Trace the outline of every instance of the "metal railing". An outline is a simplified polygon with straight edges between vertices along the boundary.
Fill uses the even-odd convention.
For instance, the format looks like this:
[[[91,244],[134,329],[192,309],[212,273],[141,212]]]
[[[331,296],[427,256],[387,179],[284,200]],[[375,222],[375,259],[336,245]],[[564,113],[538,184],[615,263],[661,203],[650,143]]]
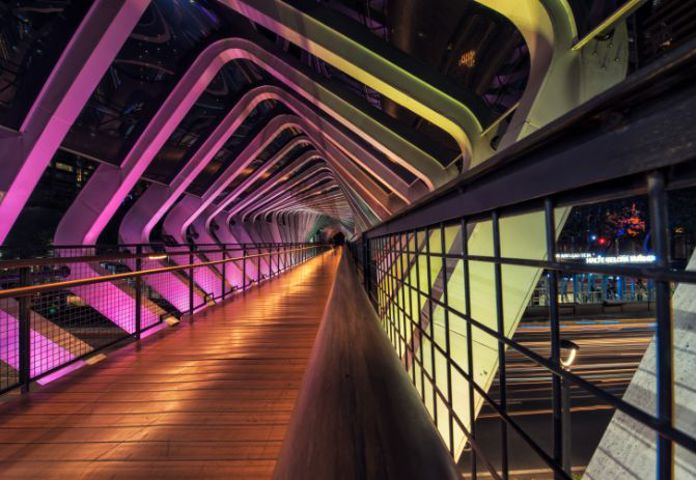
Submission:
[[[87,361],[97,352],[125,340],[138,339],[156,330],[167,322],[176,321],[277,276],[328,248],[319,244],[264,244],[188,245],[167,246],[157,245],[123,245],[116,247],[54,247],[47,258],[20,258],[0,261],[0,394],[19,387],[24,393],[34,381],[42,383]]]
[[[676,446],[696,454],[696,438],[675,425],[675,367],[671,289],[676,283],[696,284],[696,273],[670,268],[669,192],[696,186],[696,161],[689,143],[696,132],[678,119],[696,110],[695,87],[684,82],[686,72],[694,72],[696,44],[692,43],[523,141],[496,155],[491,161],[364,234],[352,250],[362,267],[363,281],[391,341],[451,453],[457,457],[464,441],[470,448],[470,478],[480,476],[479,465],[493,478],[510,478],[511,437],[540,460],[556,478],[571,478],[568,414],[563,398],[570,387],[623,414],[654,432],[656,440],[656,470],[658,479],[672,478]],[[656,410],[650,411],[610,392],[608,388],[571,371],[562,353],[569,340],[561,331],[559,317],[559,278],[575,274],[617,275],[648,280],[654,287],[656,326],[655,348]],[[635,196],[647,195],[652,248],[657,261],[649,265],[606,265],[557,260],[558,231],[569,207]],[[508,351],[513,351],[549,378],[552,431],[550,443],[541,441],[512,412],[506,362]],[[547,319],[551,344],[540,347],[526,345],[512,338],[519,318],[506,302],[517,295],[525,306],[542,272],[548,277]],[[484,404],[500,420],[499,440],[494,452],[483,448],[477,435],[477,412]],[[506,238],[505,228],[511,220],[526,226],[517,236],[538,235],[537,251],[523,258],[505,255],[506,248],[522,238]],[[514,292],[523,286],[509,280],[519,271],[531,272],[527,296]],[[635,147],[645,141],[645,128],[654,128],[650,150]],[[497,392],[490,391],[496,370]],[[678,125],[682,128],[677,136],[669,132]]]

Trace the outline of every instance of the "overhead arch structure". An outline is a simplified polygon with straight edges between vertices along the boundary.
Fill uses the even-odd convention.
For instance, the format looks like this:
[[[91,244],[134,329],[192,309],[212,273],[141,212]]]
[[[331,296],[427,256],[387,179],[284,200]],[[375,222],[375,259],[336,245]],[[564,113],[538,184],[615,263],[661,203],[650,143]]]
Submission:
[[[302,45],[306,50],[343,71],[444,130],[456,140],[467,166],[475,156],[483,156],[490,153],[481,138],[482,124],[472,106],[455,97],[459,96],[448,88],[448,82],[431,72],[424,72],[419,77],[419,68],[405,56],[383,44],[373,43],[365,30],[350,29],[330,12],[313,2],[303,1],[286,2],[278,0],[222,0],[222,2],[251,20],[298,45]],[[471,103],[476,103],[475,96],[470,95]]]
[[[0,129],[0,246],[5,243],[48,169],[83,169],[51,238],[53,245],[95,246],[108,240],[151,250],[151,243],[172,242],[169,261],[176,262],[178,253],[208,244],[302,242],[343,233],[349,240],[421,200],[471,167],[482,164],[498,150],[505,148],[625,77],[628,63],[626,25],[617,25],[612,43],[592,40],[592,54],[572,48],[578,36],[569,0],[463,0],[503,18],[517,29],[529,54],[529,71],[516,105],[503,115],[489,108],[484,95],[438,68],[411,56],[323,2],[304,0],[97,0],[88,8],[29,105],[20,126]],[[98,296],[85,287],[74,291],[91,307],[125,331],[133,333],[132,289],[127,285],[108,285],[109,294]],[[109,159],[88,144],[99,129],[99,114],[111,108],[113,117],[137,115],[137,121],[116,130],[125,140]],[[187,277],[165,273],[143,280],[182,313],[189,303]],[[503,245],[512,256],[535,258],[542,254],[543,239],[521,234],[529,220],[508,223]],[[278,266],[264,259],[246,268],[226,263],[224,277],[230,289],[266,274]],[[539,273],[505,277],[519,286],[504,300],[511,317],[520,312]],[[193,293],[196,305],[221,289],[223,270],[212,267],[201,270]],[[495,318],[490,289],[482,288],[472,302],[483,318]],[[492,233],[484,224],[465,232],[472,246],[490,244]],[[179,19],[197,16],[195,28],[173,36],[166,15]],[[481,357],[481,384],[490,386],[497,367],[496,358]],[[134,86],[105,107],[103,83],[116,90],[132,77]],[[163,309],[146,298],[142,325],[158,323]],[[44,341],[49,358],[72,355],[57,338]],[[102,265],[88,265],[71,271],[69,279],[103,274]],[[459,281],[460,264],[452,272],[434,271],[432,282]],[[168,34],[146,34],[154,14],[164,23]],[[404,121],[384,106],[390,103],[409,111],[417,121]],[[9,307],[0,331],[15,331],[16,319]],[[179,65],[164,65],[165,57],[186,48]],[[67,142],[70,130],[79,126],[87,141]],[[442,155],[444,143],[453,143],[456,159]],[[493,285],[490,273],[472,272],[485,285]],[[444,319],[437,306],[432,321],[439,327]],[[154,165],[168,173],[160,178],[149,171]],[[466,69],[473,65],[471,56],[458,59]],[[462,239],[449,234],[445,249]],[[464,449],[464,436],[458,436],[456,451]],[[168,146],[182,154],[171,161]],[[381,259],[387,270],[397,258]],[[508,323],[512,335],[520,315]],[[470,422],[466,404],[460,417]],[[453,388],[463,398],[462,383]],[[557,214],[559,227],[566,217]],[[9,353],[0,360],[12,363]],[[192,254],[199,262],[205,254]],[[413,301],[423,309],[421,297]],[[68,153],[74,164],[65,164]]]

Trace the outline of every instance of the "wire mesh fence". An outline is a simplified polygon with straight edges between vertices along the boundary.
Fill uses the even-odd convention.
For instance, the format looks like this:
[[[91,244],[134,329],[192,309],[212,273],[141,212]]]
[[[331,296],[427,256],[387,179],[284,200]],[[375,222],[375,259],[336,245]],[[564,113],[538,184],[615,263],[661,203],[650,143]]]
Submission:
[[[103,247],[69,247],[55,248],[43,258],[23,258],[19,255],[4,255],[5,260],[0,261],[0,393],[20,387],[25,391],[33,380],[41,383],[79,366],[93,353],[127,339],[136,339],[149,330],[162,325],[169,318],[178,319],[220,302],[262,281],[283,273],[281,258],[287,258],[286,269],[320,253],[326,247],[316,244],[235,245],[226,245],[161,247],[152,245],[119,246],[107,249]],[[260,277],[254,277],[251,265],[259,266],[263,260],[268,267]]]
[[[670,259],[676,226],[669,227],[668,219],[681,205],[670,205],[668,192],[662,172],[650,172],[643,177],[650,207],[646,220],[653,235],[648,237],[649,255],[623,255],[619,257],[564,258],[557,256],[559,222],[570,209],[556,206],[550,197],[540,209],[525,210],[508,207],[399,232],[369,236],[352,249],[362,268],[363,280],[386,333],[452,455],[457,458],[466,451],[467,477],[512,478],[516,459],[537,457],[554,478],[569,478],[578,471],[571,461],[572,441],[569,424],[572,417],[580,418],[586,411],[616,411],[652,435],[657,446],[653,453],[657,472],[672,470],[677,449],[696,454],[696,438],[674,422],[676,393],[687,387],[674,380],[680,359],[673,334],[672,297],[677,285],[696,285],[696,275]],[[630,332],[639,327],[637,320],[613,330],[606,328],[606,339],[591,338],[590,326],[570,327],[558,313],[570,297],[561,287],[573,278],[591,279],[591,289],[601,300],[578,297],[577,304],[600,303],[626,308],[625,304],[652,303],[649,331],[638,349]],[[644,376],[641,398],[623,394],[633,374],[627,376],[623,388],[616,388],[617,378],[625,375],[626,363],[613,370],[611,348],[620,344],[624,356],[634,349],[640,361],[654,332],[653,351],[631,370]],[[520,406],[531,402],[549,412],[552,428],[541,433],[527,425]],[[545,318],[533,325],[536,337],[520,334],[520,319],[529,305],[545,308]],[[572,365],[577,355],[594,347],[603,362]],[[477,436],[477,427],[494,420],[498,422],[497,433]],[[519,387],[531,381],[519,371],[533,371],[535,391]],[[589,192],[582,204],[594,201]],[[575,344],[569,337],[575,335],[582,339]],[[543,290],[542,302],[534,296]]]

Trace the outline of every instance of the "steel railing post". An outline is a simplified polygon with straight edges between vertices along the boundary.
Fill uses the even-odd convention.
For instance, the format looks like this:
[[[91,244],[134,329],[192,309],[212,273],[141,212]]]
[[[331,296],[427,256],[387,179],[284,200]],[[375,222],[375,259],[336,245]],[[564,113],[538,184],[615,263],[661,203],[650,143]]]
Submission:
[[[135,279],[135,338],[140,339],[142,328],[142,304],[143,282],[142,276],[138,275]],[[139,273],[142,269],[142,246],[138,245],[136,248],[135,271]]]
[[[469,372],[468,387],[469,437],[471,452],[470,458],[471,476],[472,480],[477,480],[477,456],[472,443],[476,441],[476,423],[475,388],[474,384],[476,377],[476,371],[474,367],[474,361],[473,348],[474,350],[472,319],[471,296],[471,285],[468,243],[469,237],[469,228],[466,219],[460,219],[461,239],[462,266],[464,307],[466,314],[466,333],[467,371]]]
[[[257,245],[256,251],[257,253],[257,285],[260,284],[261,278],[261,252],[260,245]]]
[[[365,289],[369,296],[370,289],[369,268],[369,243],[367,238],[363,235],[362,247],[363,247],[362,251],[363,261],[363,278]]]
[[[500,336],[506,336],[505,327],[503,305],[503,297],[500,230],[499,213],[494,210],[491,216],[493,239],[494,277],[494,285],[497,325],[497,331]],[[500,408],[504,414],[507,414],[507,383],[506,368],[505,345],[502,339],[498,338],[498,367],[499,389]],[[501,435],[501,477],[505,480],[509,479],[508,435],[507,422],[501,417],[500,421]]]
[[[189,312],[193,320],[194,304],[194,270],[193,265],[194,261],[193,246],[189,244],[189,286],[188,284],[189,290]]]
[[[222,258],[223,262],[220,264],[222,269],[222,289],[221,300],[223,301],[225,300],[226,292],[226,263],[225,261],[227,256],[226,253],[226,246],[224,243],[222,246]]]
[[[657,417],[661,427],[671,428],[673,424],[674,406],[673,323],[672,321],[670,281],[658,279],[656,283],[656,333],[655,337],[656,355],[656,391]],[[668,269],[670,265],[670,252],[668,210],[665,175],[658,171],[648,175],[647,181],[653,249],[657,258],[657,266],[663,269]],[[657,478],[664,479],[673,478],[674,469],[673,460],[674,455],[672,441],[662,435],[657,435]]]
[[[242,277],[242,290],[244,294],[246,292],[247,284],[246,263],[246,259],[247,253],[246,244],[242,244]]]
[[[21,387],[21,393],[28,393],[31,379],[31,344],[30,337],[31,297],[27,295],[22,295],[19,299],[19,340],[19,379]],[[30,267],[25,267],[20,269],[20,284],[22,287],[29,286],[29,279]]]
[[[569,429],[570,412],[566,410],[570,402],[564,402],[568,396],[568,388],[565,381],[552,373],[552,403],[553,457],[558,464],[563,465],[565,473],[571,476],[570,465],[570,434]],[[558,298],[558,272],[551,269],[548,273],[549,287],[549,312],[551,343],[551,360],[556,365],[560,365],[560,332]],[[552,200],[548,198],[545,201],[545,225],[547,261],[555,261],[556,253],[556,236],[554,206]],[[561,478],[557,472],[554,478]]]

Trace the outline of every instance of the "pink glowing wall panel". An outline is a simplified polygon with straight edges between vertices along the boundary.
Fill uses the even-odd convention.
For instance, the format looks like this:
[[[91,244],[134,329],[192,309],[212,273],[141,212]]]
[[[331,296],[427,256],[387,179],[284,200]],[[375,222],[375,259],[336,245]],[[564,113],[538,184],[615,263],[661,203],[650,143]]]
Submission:
[[[201,245],[200,249],[215,250],[222,247],[215,246],[217,242],[214,237],[210,234],[206,228],[203,218],[196,219],[193,226],[198,234],[196,241],[197,244]],[[229,262],[223,265],[222,264],[211,267],[215,271],[222,273],[223,266],[225,269],[225,278],[228,284],[239,288],[242,284],[242,273],[237,266],[233,262]],[[217,261],[222,260],[222,253],[206,253],[205,255],[209,261]],[[233,252],[230,256],[234,256],[241,255],[241,253]]]
[[[66,349],[58,345],[46,337],[31,329],[30,338],[31,359],[30,364],[30,375],[33,377],[58,367],[76,357]],[[16,370],[19,370],[19,322],[15,317],[4,311],[0,311],[0,354],[0,359]]]
[[[182,277],[173,273],[167,272],[143,276],[143,282],[178,310],[183,313],[189,311],[189,289],[188,282]],[[150,260],[146,258],[142,261],[142,269],[144,270],[160,268],[168,266],[162,261],[156,260]],[[199,295],[198,291],[194,290],[194,304],[198,305],[204,302],[203,298]],[[134,271],[135,269],[135,260],[129,260],[125,263]]]
[[[221,242],[230,244],[233,243],[249,243],[248,235],[244,232],[235,231],[234,234],[229,227],[222,226],[216,233]],[[245,270],[247,277],[247,282],[252,279],[256,279],[256,263],[254,262],[247,261]],[[242,250],[234,254],[236,256],[242,256]],[[244,270],[244,267],[240,263],[239,267],[241,273]],[[241,274],[240,275],[240,281],[241,279]]]
[[[98,284],[71,288],[72,292],[105,317],[129,334],[135,333],[135,306],[134,291],[125,284],[121,286],[106,281]],[[143,329],[158,323],[165,312],[153,303],[144,299],[142,309],[141,325]],[[98,267],[87,264],[80,264],[79,268],[72,268],[69,280],[98,277],[106,273]]]

